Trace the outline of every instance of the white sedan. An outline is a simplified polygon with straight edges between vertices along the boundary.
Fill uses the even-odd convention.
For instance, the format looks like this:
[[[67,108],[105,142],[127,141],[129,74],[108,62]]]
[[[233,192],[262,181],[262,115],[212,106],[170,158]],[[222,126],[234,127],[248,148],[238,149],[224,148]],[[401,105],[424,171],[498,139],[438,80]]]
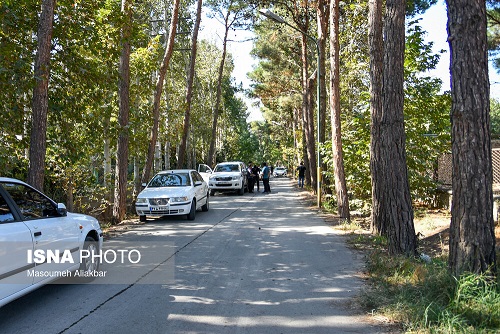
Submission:
[[[171,170],[163,171],[155,175],[147,185],[145,189],[138,195],[135,206],[138,215],[141,221],[146,221],[147,216],[159,217],[170,215],[186,215],[188,220],[195,220],[196,210],[209,211],[209,191],[207,183],[203,180],[202,176],[195,170],[183,169],[185,170]]]
[[[274,170],[273,176],[278,177],[282,176],[285,177],[287,176],[287,171],[285,167],[276,167]]]
[[[81,277],[91,278],[98,271],[99,261],[92,261],[88,255],[92,252],[97,253],[102,249],[103,234],[99,224],[95,218],[80,214],[68,213],[64,204],[55,202],[37,190],[25,183],[15,179],[0,177],[0,306],[1,306],[50,282],[60,278]]]

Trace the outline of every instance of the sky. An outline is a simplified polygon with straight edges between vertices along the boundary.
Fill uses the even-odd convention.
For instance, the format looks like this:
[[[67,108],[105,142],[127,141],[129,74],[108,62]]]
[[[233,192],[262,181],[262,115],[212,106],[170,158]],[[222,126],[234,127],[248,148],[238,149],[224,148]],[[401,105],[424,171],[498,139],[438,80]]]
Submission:
[[[250,53],[253,47],[253,43],[250,39],[254,37],[252,32],[245,31],[229,32],[228,39],[238,41],[246,41],[244,42],[230,42],[228,45],[228,52],[232,54],[234,60],[235,68],[233,72],[233,76],[237,85],[241,83],[244,89],[250,89],[251,81],[246,75],[253,70],[253,66],[257,64],[257,60],[253,59]],[[202,20],[201,25],[200,38],[214,42],[220,47],[222,47],[223,29],[223,25],[216,20],[205,17]],[[255,101],[250,100],[241,94],[247,104],[248,110],[250,114],[246,121],[264,120],[259,108],[252,105]]]
[[[450,78],[449,67],[450,59],[449,46],[447,40],[447,33],[446,29],[447,19],[446,5],[444,0],[438,0],[438,3],[425,12],[421,17],[420,25],[422,26],[423,30],[427,31],[426,41],[434,41],[433,51],[437,52],[442,49],[446,50],[446,53],[441,56],[440,62],[436,68],[436,69],[429,72],[430,75],[441,78],[443,82],[443,90],[450,90]],[[490,87],[490,96],[493,98],[500,99],[500,76],[493,68],[490,61],[489,71]]]
[[[428,71],[428,75],[440,78],[443,82],[442,91],[450,90],[450,77],[449,68],[450,56],[446,29],[447,17],[445,0],[438,0],[437,4],[428,9],[421,17],[420,25],[427,32],[426,39],[427,42],[434,41],[433,50],[436,54],[439,50],[447,50],[441,57],[440,61],[435,70]],[[244,42],[230,42],[228,50],[233,56],[235,65],[235,69],[233,75],[237,84],[242,83],[244,89],[250,88],[251,81],[247,77],[247,73],[252,71],[253,67],[257,62],[250,54],[253,44],[252,40]],[[223,31],[223,26],[218,22],[204,17],[201,24],[202,30],[199,37],[213,41],[221,47],[222,41],[222,32],[217,35],[218,31]],[[490,97],[500,99],[500,76],[493,68],[490,63],[489,73],[490,83]],[[249,113],[248,121],[259,120],[264,120],[258,107],[253,106],[251,101],[242,96],[246,102],[248,107]],[[236,32],[232,32],[228,39],[236,40],[247,40],[252,37],[252,33],[241,31]]]

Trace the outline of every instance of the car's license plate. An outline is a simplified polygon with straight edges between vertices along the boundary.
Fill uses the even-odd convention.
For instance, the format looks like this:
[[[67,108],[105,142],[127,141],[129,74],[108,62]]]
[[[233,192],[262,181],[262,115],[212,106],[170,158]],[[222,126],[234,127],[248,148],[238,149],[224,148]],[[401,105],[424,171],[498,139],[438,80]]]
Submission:
[[[231,183],[218,183],[217,186],[231,186]]]
[[[168,206],[151,206],[150,209],[150,211],[164,211],[168,210]]]

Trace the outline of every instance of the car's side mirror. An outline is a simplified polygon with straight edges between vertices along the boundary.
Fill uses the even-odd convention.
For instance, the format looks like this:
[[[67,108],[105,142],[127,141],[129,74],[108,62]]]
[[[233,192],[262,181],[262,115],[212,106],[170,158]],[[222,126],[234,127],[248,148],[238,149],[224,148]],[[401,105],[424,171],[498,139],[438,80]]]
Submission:
[[[195,187],[200,186],[203,184],[202,181],[195,181],[194,185]]]
[[[145,188],[147,185],[147,183],[143,183],[141,184],[142,188]]]
[[[57,211],[58,215],[62,217],[67,216],[67,211],[66,206],[62,203],[58,203],[57,206]]]

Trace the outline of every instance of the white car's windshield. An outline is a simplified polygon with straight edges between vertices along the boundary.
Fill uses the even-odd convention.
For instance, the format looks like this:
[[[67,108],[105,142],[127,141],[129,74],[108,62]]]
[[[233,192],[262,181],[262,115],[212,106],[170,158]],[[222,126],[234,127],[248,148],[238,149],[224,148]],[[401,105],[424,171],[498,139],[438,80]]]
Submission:
[[[239,172],[239,165],[237,164],[226,164],[224,165],[217,165],[215,168],[214,172]]]
[[[170,187],[187,186],[191,186],[190,178],[188,173],[173,173],[169,174],[159,174],[154,177],[149,183],[148,187]]]

